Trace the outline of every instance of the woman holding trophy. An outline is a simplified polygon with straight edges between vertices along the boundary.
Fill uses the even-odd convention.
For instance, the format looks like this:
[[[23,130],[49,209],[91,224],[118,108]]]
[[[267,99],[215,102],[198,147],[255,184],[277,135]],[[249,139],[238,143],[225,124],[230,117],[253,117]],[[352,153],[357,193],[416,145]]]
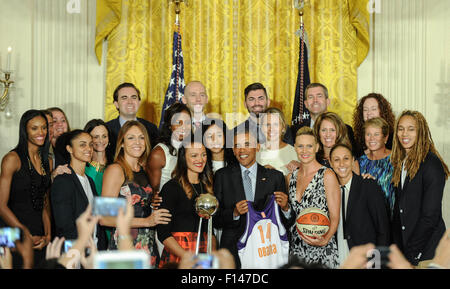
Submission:
[[[179,149],[177,164],[172,174],[172,179],[167,182],[160,192],[163,201],[160,206],[160,208],[168,209],[172,215],[171,221],[167,224],[157,226],[157,234],[160,241],[164,246],[159,266],[161,268],[167,266],[168,263],[178,263],[185,254],[191,252],[206,252],[207,242],[207,233],[208,229],[207,222],[203,222],[199,231],[200,215],[207,218],[208,214],[201,214],[198,210],[198,206],[197,198],[204,194],[208,194],[213,197],[213,176],[211,168],[208,164],[206,149],[199,139],[198,141],[187,138]],[[214,236],[211,243],[213,251],[217,245]],[[200,242],[197,242],[198,232],[200,232]]]

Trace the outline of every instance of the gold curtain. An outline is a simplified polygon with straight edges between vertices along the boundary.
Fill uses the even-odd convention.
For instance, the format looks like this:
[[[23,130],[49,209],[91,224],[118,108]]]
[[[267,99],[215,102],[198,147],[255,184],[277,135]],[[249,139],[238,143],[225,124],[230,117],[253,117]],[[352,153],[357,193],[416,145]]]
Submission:
[[[209,98],[207,111],[220,113],[230,127],[243,120],[247,112],[243,104],[243,89],[250,83],[260,82],[265,85],[273,106],[281,107],[287,119],[291,119],[298,67],[298,39],[294,33],[299,27],[298,10],[294,9],[292,0],[189,0],[188,6],[182,4],[180,18],[186,83],[192,80],[199,80],[205,84]],[[171,72],[173,25],[175,21],[174,4],[164,0],[125,0],[119,1],[97,0],[97,32],[96,47],[97,57],[101,60],[101,44],[104,38],[108,38],[106,85],[105,120],[118,116],[111,96],[116,86],[125,81],[134,82],[141,91],[142,103],[138,115],[158,124],[164,99]],[[330,109],[341,114],[346,122],[350,122],[352,111],[356,101],[356,69],[367,54],[369,46],[367,0],[310,0],[305,7],[305,24],[309,39],[311,81],[324,83],[329,89],[333,101]],[[240,117],[226,117],[227,113],[241,113]]]

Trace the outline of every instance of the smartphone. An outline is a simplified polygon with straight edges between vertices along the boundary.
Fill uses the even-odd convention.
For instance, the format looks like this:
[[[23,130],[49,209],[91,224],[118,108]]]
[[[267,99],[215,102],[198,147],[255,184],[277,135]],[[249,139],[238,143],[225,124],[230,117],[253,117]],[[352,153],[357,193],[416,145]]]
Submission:
[[[194,264],[193,269],[219,269],[219,264],[218,260],[215,256],[204,253],[200,253],[195,257],[197,257],[197,261],[195,265]]]
[[[22,236],[20,228],[2,227],[4,228],[0,228],[0,247],[15,248],[15,242],[19,240],[20,241],[22,240]]]
[[[95,197],[94,200],[93,211],[93,215],[102,216],[114,216],[114,217],[118,215],[119,208],[122,208],[124,213],[126,212],[127,202],[127,200],[123,198],[107,197]]]
[[[67,253],[73,246],[73,244],[74,244],[76,240],[65,240],[64,243],[63,252]]]
[[[150,256],[145,252],[141,250],[134,251],[102,251],[97,253],[94,257],[94,268],[97,269],[150,269]]]

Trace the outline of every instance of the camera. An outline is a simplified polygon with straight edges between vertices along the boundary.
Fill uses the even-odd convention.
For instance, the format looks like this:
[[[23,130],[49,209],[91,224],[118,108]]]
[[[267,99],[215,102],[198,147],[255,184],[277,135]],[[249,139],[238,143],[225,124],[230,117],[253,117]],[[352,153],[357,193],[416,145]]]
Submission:
[[[111,216],[116,217],[118,214],[119,208],[122,208],[124,213],[126,212],[127,202],[127,200],[123,198],[107,197],[95,197],[94,200],[93,211],[93,215],[102,216]]]

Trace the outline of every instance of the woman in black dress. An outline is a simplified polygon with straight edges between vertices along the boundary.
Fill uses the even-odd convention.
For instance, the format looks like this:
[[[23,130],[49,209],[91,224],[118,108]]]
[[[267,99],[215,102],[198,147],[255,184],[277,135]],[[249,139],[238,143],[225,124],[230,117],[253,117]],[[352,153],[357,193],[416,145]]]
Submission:
[[[37,110],[29,110],[22,115],[19,128],[19,144],[3,158],[1,167],[0,184],[0,220],[1,226],[16,227],[21,228],[26,236],[32,239],[34,247],[34,261],[36,265],[45,258],[45,248],[51,239],[49,196],[49,190],[51,183],[50,174],[52,161],[48,155],[49,151],[48,122],[44,113]],[[20,259],[13,255],[16,266]]]
[[[207,156],[206,149],[201,142],[197,142],[191,138],[187,138],[183,143],[178,152],[177,164],[172,174],[172,179],[167,182],[162,189],[160,194],[162,198],[161,208],[169,210],[172,214],[172,218],[168,224],[161,224],[157,226],[158,237],[160,241],[164,246],[159,267],[163,268],[170,263],[179,263],[182,257],[188,253],[196,250],[199,218],[196,212],[195,207],[196,198],[203,193],[213,194],[213,177],[211,168],[207,160]],[[206,242],[207,222],[203,222],[202,230],[203,234],[199,246],[199,252],[205,252],[207,244]],[[212,240],[212,248],[215,249],[215,237]]]

